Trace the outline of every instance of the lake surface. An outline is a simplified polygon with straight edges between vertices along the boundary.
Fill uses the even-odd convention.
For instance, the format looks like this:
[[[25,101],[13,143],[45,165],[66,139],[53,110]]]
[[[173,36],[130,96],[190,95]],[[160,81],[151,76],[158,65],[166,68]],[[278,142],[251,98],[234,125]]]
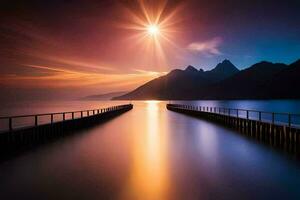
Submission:
[[[151,101],[139,101],[134,103],[134,109],[103,124],[62,139],[7,161],[0,163],[0,199],[75,199],[168,200],[185,199],[189,200],[208,199],[300,199],[300,161],[293,159],[290,155],[279,152],[267,146],[258,143],[222,126],[206,121],[169,111],[164,107],[167,102]],[[189,104],[208,106],[217,106],[260,110],[276,112],[296,112],[300,110],[300,101],[199,101],[195,102],[179,102]],[[25,114],[74,110],[103,107],[126,102],[77,102],[61,102],[45,103],[23,106],[17,106],[13,109],[8,107],[1,109],[1,114]]]

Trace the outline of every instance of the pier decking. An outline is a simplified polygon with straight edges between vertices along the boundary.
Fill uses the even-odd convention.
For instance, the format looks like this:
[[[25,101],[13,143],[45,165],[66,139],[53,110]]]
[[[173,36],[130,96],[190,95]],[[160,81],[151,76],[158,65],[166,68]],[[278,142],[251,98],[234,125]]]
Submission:
[[[188,105],[171,104],[167,104],[167,109],[173,111],[197,117],[216,122],[231,128],[237,129],[240,132],[246,135],[268,144],[272,146],[284,148],[290,152],[299,152],[300,140],[300,114],[280,113],[267,112],[261,111],[240,109],[236,109],[213,107],[208,107]]]
[[[0,157],[9,153],[21,150],[38,144],[45,143],[52,139],[63,136],[71,132],[98,124],[132,109],[134,105],[130,104],[121,105],[98,109],[67,112],[52,113],[48,113],[32,115],[11,116],[7,117],[0,117],[0,121],[5,125],[1,127],[0,136]]]

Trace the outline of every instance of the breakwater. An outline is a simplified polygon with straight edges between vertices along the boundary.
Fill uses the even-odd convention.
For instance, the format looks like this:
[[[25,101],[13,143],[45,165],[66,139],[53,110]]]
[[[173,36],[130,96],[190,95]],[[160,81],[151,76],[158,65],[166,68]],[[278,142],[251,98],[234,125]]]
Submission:
[[[5,117],[0,117],[1,123],[5,125],[0,133],[0,157],[5,157],[15,153],[50,141],[57,138],[73,133],[78,130],[87,128],[99,124],[130,110],[134,107],[131,103],[125,105],[121,105],[98,109],[67,112],[52,113],[48,113],[32,115],[13,116]]]
[[[237,130],[241,133],[245,135],[275,147],[283,148],[285,150],[289,152],[299,154],[300,138],[300,124],[298,121],[300,117],[298,114],[284,113],[278,113],[259,111],[254,110],[236,109],[213,107],[206,107],[187,105],[171,104],[167,104],[167,109],[172,111],[189,115],[201,118],[207,120],[212,121]]]

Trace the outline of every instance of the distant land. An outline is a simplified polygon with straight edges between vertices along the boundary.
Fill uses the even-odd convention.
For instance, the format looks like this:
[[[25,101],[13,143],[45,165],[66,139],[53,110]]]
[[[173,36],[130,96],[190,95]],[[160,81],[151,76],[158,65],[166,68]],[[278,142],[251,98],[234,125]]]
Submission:
[[[121,91],[119,92],[115,92],[100,94],[87,96],[80,99],[82,100],[110,100],[114,97],[123,95],[129,92],[125,91]]]
[[[218,100],[225,99],[300,99],[300,60],[297,61],[289,65],[281,63],[273,63],[265,61],[255,64],[243,70],[238,70],[229,60],[225,60],[209,71],[199,70],[190,65],[184,70],[176,69],[165,75],[148,82],[134,90],[126,94],[113,98],[115,100],[143,100],[147,99],[168,100],[189,100],[214,99]]]

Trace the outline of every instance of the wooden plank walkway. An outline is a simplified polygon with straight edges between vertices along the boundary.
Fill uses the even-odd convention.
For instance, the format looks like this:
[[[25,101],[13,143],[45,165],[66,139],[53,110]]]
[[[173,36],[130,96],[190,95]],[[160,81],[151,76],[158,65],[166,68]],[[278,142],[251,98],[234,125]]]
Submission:
[[[65,136],[78,130],[87,128],[99,124],[130,110],[134,107],[131,103],[125,105],[121,105],[98,109],[77,111],[70,112],[50,113],[31,115],[0,117],[1,122],[6,122],[7,126],[0,132],[0,158],[7,156],[41,144],[46,143],[54,139]],[[27,120],[27,123],[20,124],[20,119]],[[19,123],[16,123],[18,119]],[[33,123],[28,123],[29,121]]]
[[[189,115],[216,122],[226,126],[237,130],[241,133],[251,137],[275,147],[279,147],[293,153],[299,153],[300,143],[300,131],[298,121],[294,119],[300,119],[300,116],[297,114],[283,113],[273,113],[260,111],[240,109],[235,109],[212,107],[204,107],[188,105],[171,104],[167,104],[167,109],[172,111],[181,113]],[[257,117],[252,114],[257,112]],[[286,120],[284,120],[282,116],[286,116]],[[263,117],[267,114],[270,117]]]

